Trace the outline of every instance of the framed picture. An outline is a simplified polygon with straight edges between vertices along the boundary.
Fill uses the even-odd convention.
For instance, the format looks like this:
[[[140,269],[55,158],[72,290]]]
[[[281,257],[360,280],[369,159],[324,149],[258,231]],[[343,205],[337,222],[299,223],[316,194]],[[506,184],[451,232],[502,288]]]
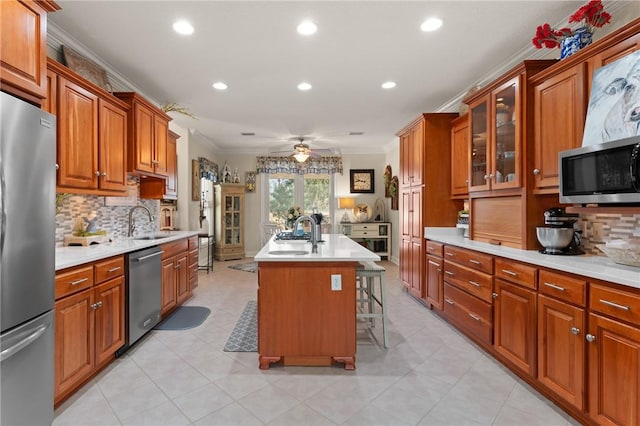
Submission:
[[[350,169],[350,193],[375,193],[374,180],[374,169]]]
[[[255,192],[256,178],[256,172],[246,172],[245,185],[245,191],[249,193],[251,193]]]
[[[201,197],[200,192],[200,164],[199,160],[192,159],[192,201],[199,201]]]

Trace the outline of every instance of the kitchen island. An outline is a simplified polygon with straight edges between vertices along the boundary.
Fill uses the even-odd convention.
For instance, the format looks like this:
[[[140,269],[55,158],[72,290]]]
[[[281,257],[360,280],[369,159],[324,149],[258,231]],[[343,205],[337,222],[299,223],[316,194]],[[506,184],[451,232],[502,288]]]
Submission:
[[[343,363],[346,370],[355,370],[356,336],[356,267],[359,261],[379,261],[380,257],[342,234],[323,235],[324,242],[318,244],[318,253],[311,253],[311,244],[303,241],[276,241],[274,235],[255,257],[258,264],[258,347],[260,369],[268,369],[271,363],[280,362],[285,365],[331,365],[335,362]]]

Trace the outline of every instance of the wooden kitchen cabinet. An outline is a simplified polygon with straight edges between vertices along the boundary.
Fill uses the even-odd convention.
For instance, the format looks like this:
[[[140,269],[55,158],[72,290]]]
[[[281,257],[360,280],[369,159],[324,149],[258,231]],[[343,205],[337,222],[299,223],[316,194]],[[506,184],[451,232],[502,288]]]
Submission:
[[[422,251],[423,232],[420,226],[422,222],[422,202],[423,188],[419,186],[401,189],[401,196],[400,205],[403,216],[401,237],[402,241],[400,256],[401,256],[401,268],[405,270],[407,280],[403,282],[411,294],[418,298],[424,298],[424,291],[422,283],[423,278],[423,268],[422,264],[424,259]]]
[[[141,176],[140,183],[140,198],[151,199],[156,199],[177,200],[177,139],[181,136],[169,129],[169,136],[167,142],[167,178],[161,178],[145,176]]]
[[[199,236],[193,236],[188,239],[188,256],[189,284],[191,291],[195,290],[198,286],[198,266]]]
[[[466,198],[468,195],[469,177],[470,145],[469,137],[470,133],[469,128],[469,116],[466,114],[455,119],[451,123],[451,195],[455,198]]]
[[[124,256],[118,256],[108,259],[67,269],[56,273],[55,332],[54,355],[54,403],[57,405],[113,359],[116,351],[125,344],[125,309]]]
[[[443,310],[443,301],[444,283],[443,278],[444,264],[442,259],[444,246],[440,243],[428,240],[426,243],[426,250],[425,283],[425,293],[424,297],[426,301],[430,305],[432,309]]]
[[[175,258],[173,257],[162,260],[161,264],[162,272],[161,274],[162,278],[162,291],[161,314],[163,317],[177,306],[176,285]]]
[[[167,156],[168,124],[172,118],[141,96],[133,92],[117,92],[113,94],[130,106],[128,121],[128,135],[129,139],[128,152],[128,172],[136,174],[162,178],[167,178]]]
[[[0,89],[34,104],[40,106],[47,94],[46,70],[47,22],[47,14],[61,9],[54,1],[48,0],[35,1],[29,0],[8,0],[0,2]]]
[[[98,195],[124,195],[127,190],[126,155],[127,145],[127,105],[100,88],[87,81],[59,63],[48,59],[48,81],[56,87],[49,87],[49,93],[57,101],[46,104],[50,112],[57,112],[57,163],[59,167],[57,174],[57,191],[62,192],[84,193]]]
[[[161,247],[163,251],[161,264],[162,286],[161,313],[163,318],[177,307],[190,298],[192,294],[192,290],[190,286],[189,251],[189,239],[185,239],[163,244]]]
[[[221,260],[240,259],[244,257],[244,184],[214,184],[215,210],[215,242],[214,255],[217,260]]]

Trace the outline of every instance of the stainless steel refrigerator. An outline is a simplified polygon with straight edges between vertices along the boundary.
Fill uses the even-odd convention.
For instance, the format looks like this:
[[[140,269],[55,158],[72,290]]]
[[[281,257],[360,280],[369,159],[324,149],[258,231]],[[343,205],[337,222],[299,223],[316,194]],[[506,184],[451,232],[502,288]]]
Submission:
[[[1,217],[0,242],[0,372],[1,379],[0,396],[0,425],[50,425],[53,420],[54,332],[55,246],[55,182],[56,118],[34,106],[0,91],[0,213]]]

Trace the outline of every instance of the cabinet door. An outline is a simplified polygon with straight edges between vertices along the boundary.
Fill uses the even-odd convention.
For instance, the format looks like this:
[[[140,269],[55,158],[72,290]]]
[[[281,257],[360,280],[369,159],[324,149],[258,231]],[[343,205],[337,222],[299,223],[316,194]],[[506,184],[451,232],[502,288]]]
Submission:
[[[154,146],[154,173],[165,176],[167,175],[167,150],[168,128],[168,124],[167,120],[154,114],[153,128]]]
[[[402,238],[400,248],[400,258],[399,256],[400,264],[399,268],[400,270],[400,277],[403,284],[408,289],[410,285],[411,277],[411,246],[412,244],[410,238]]]
[[[439,310],[443,309],[443,259],[431,255],[427,255],[426,273],[425,274],[426,279],[425,292],[426,300],[430,303],[432,307]]]
[[[57,185],[63,187],[97,189],[98,157],[98,96],[58,75],[58,129],[57,160],[59,165]]]
[[[111,358],[115,351],[124,345],[125,341],[125,326],[124,328],[125,317],[124,276],[120,276],[104,283],[98,286],[93,290],[95,303],[98,305],[95,311],[95,348],[96,366],[100,365]]]
[[[411,189],[411,198],[409,210],[410,231],[410,235],[413,242],[420,244],[424,238],[424,231],[422,217],[422,209],[423,191],[421,187]]]
[[[418,298],[424,298],[424,294],[422,282],[422,252],[423,252],[421,244],[417,244],[412,240],[409,248],[410,252],[409,254],[410,258],[409,265],[409,290],[412,295]]]
[[[401,222],[400,228],[401,232],[400,234],[401,238],[406,239],[411,239],[411,223],[412,216],[410,212],[411,208],[411,200],[412,193],[411,189],[403,189],[400,195],[400,210],[401,214],[400,218]]]
[[[470,106],[471,150],[469,191],[474,191],[487,190],[490,188],[489,172],[489,161],[490,157],[489,144],[489,136],[488,115],[489,113],[488,100],[486,97]]]
[[[548,189],[552,192],[558,192],[558,155],[560,151],[572,149],[581,146],[586,113],[585,82],[586,65],[582,63],[548,79],[534,87],[534,148],[535,160],[534,169],[526,172],[534,174],[534,182],[536,190]]]
[[[162,301],[161,314],[163,315],[173,309],[177,305],[176,296],[176,285],[175,256],[162,261]]]
[[[0,16],[2,16],[2,25],[0,25],[0,77],[2,81],[2,89],[21,97],[25,94],[32,96],[37,99],[46,98],[46,42],[47,12],[39,2],[27,0],[17,1],[0,1]]]
[[[62,395],[67,392],[85,379],[94,371],[94,326],[93,289],[88,289],[55,302],[55,350],[54,397],[58,401]]]
[[[585,365],[585,310],[542,295],[538,295],[538,380],[555,393],[581,411],[584,407]]]
[[[640,424],[640,329],[594,314],[590,314],[587,338],[592,341],[587,343],[589,364],[588,378],[589,386],[589,414],[594,421],[601,425],[621,425],[630,426]]]
[[[536,371],[535,355],[536,344],[535,340],[536,332],[536,293],[526,289],[509,283],[500,279],[495,279],[495,292],[497,296],[494,301],[494,347],[497,352],[508,360],[516,367],[534,378]]]
[[[411,143],[410,132],[400,135],[399,149],[400,151],[400,186],[411,186],[411,181],[410,177],[411,175],[411,157],[413,153]]]
[[[57,75],[54,71],[47,69],[46,80],[46,98],[43,100],[42,109],[52,114],[57,116],[57,92],[58,88],[57,85],[58,79]]]
[[[423,182],[423,174],[424,152],[425,152],[424,145],[424,121],[421,121],[412,128],[410,132],[411,157],[410,162],[410,179],[411,185],[421,185]]]
[[[131,171],[139,171],[143,172],[154,173],[154,138],[153,134],[154,130],[154,115],[152,110],[139,103],[134,103],[135,122],[134,137],[130,150],[130,155]]]
[[[127,143],[127,112],[123,110],[119,107],[101,98],[98,105],[100,105],[99,166],[100,175],[99,180],[99,189],[118,191],[126,191],[127,187],[126,159]]]
[[[452,196],[464,196],[468,194],[469,176],[469,152],[470,148],[469,139],[469,131],[468,116],[464,116],[455,120],[452,125],[451,134],[451,192]]]
[[[520,186],[521,173],[520,158],[520,131],[519,114],[520,96],[519,92],[520,82],[520,77],[516,77],[493,91],[491,95],[491,120],[490,145],[491,158],[489,172],[491,188],[496,189]]]
[[[189,284],[189,270],[188,253],[184,253],[176,256],[176,294],[177,304],[180,305],[186,301],[191,295],[191,290]]]
[[[167,144],[167,174],[164,198],[169,199],[177,199],[177,134],[170,132]]]

